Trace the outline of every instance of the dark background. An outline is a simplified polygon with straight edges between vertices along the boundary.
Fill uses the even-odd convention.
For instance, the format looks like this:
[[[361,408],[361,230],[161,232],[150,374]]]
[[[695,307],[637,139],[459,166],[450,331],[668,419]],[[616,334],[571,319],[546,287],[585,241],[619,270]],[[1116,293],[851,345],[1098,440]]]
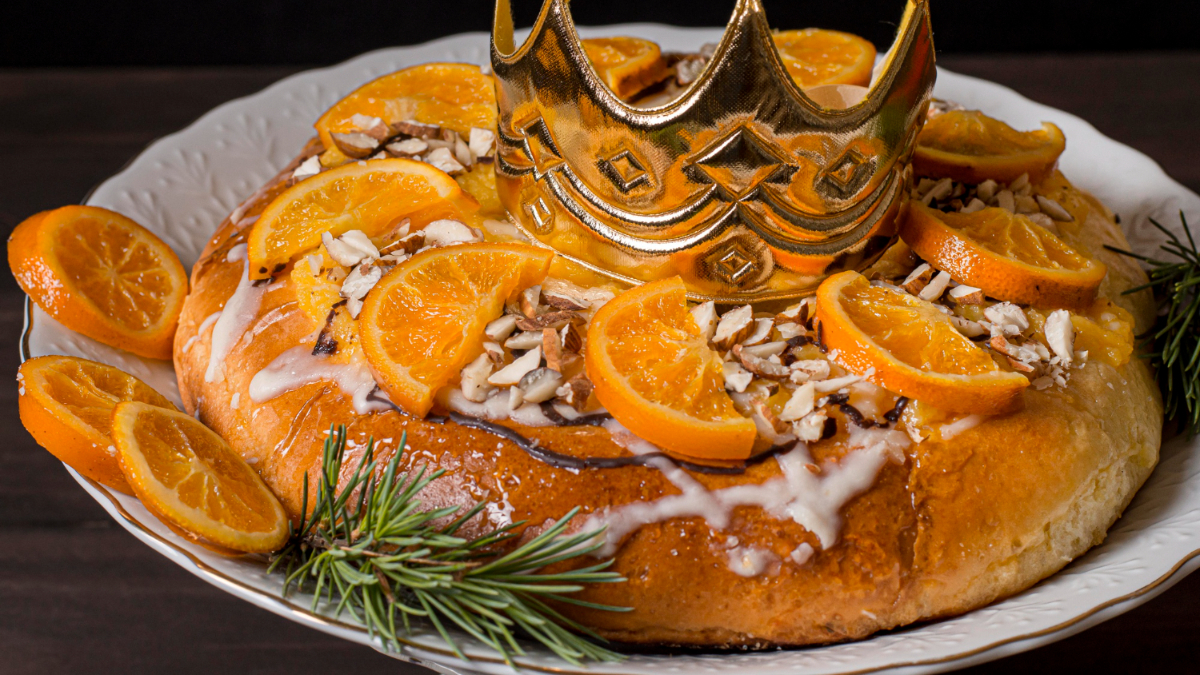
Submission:
[[[80,201],[92,186],[116,172],[149,142],[186,126],[213,106],[254,92],[304,67],[331,64],[371,49],[422,42],[462,31],[489,30],[492,0],[262,0],[87,2],[76,0],[0,0],[0,235],[37,211]],[[20,427],[13,384],[24,299],[10,275],[0,273],[0,427],[8,432],[0,448],[0,675],[59,673],[419,673],[426,672],[269,614],[188,574],[126,533]],[[1200,192],[1200,2],[1138,2],[933,0],[933,22],[941,63],[954,70],[1002,83],[1036,100],[1087,118],[1102,132],[1151,156],[1184,185]],[[972,669],[972,675],[1023,673],[1195,673],[1200,655],[1200,575],[1193,575],[1142,607],[1061,642]],[[773,25],[779,28],[818,26],[851,30],[887,46],[903,0],[764,0]],[[724,25],[734,0],[577,0],[574,12],[580,25],[643,21],[691,25]],[[529,24],[539,0],[521,0],[517,23]]]
[[[375,48],[418,43],[460,32],[490,30],[494,0],[212,0],[208,1],[132,0],[113,2],[79,0],[8,0],[0,14],[0,67],[51,66],[329,64]],[[1181,0],[1132,2],[1075,0],[933,0],[932,11],[937,48],[944,53],[1175,50],[1200,48],[1200,3]],[[814,26],[854,31],[883,47],[890,43],[904,0],[764,0],[772,26],[783,29]],[[580,25],[634,22],[656,22],[690,26],[713,26],[727,23],[734,0],[578,0],[571,11]],[[520,26],[531,24],[541,0],[513,0]]]

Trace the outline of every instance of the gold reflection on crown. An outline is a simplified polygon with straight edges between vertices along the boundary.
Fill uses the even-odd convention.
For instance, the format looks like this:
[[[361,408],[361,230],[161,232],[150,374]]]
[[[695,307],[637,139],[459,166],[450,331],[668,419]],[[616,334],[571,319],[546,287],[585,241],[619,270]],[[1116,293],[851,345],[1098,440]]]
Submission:
[[[738,0],[731,22],[702,74],[674,100],[654,108],[637,108],[617,98],[591,67],[570,17],[567,0],[546,0],[528,39],[517,48],[508,0],[498,0],[491,45],[499,108],[497,182],[504,205],[527,233],[577,262],[609,276],[634,283],[681,275],[694,296],[729,302],[807,295],[830,272],[868,265],[894,236],[893,221],[905,183],[904,167],[925,114],[935,75],[927,0],[909,0],[894,45],[877,68],[872,87],[861,102],[844,109],[823,108],[794,84],[777,52],[760,0]]]

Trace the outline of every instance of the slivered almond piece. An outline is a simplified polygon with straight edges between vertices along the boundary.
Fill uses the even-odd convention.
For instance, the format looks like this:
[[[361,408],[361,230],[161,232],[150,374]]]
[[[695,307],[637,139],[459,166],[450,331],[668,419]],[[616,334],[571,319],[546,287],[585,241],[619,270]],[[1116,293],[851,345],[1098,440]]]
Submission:
[[[712,339],[713,343],[720,349],[728,349],[748,335],[752,328],[753,320],[753,308],[749,305],[744,305],[728,312],[720,318]]]
[[[546,401],[554,397],[556,392],[563,380],[561,373],[548,367],[541,367],[528,372],[522,377],[517,386],[521,390],[523,399],[528,402],[539,403]]]
[[[1041,211],[1056,221],[1069,222],[1073,222],[1074,218],[1063,206],[1053,199],[1041,195],[1037,195],[1036,199]]]
[[[973,198],[959,211],[962,213],[967,214],[979,211],[987,207],[987,204],[978,198]]]
[[[690,310],[693,318],[699,327],[701,332],[709,342],[712,340],[716,329],[717,319],[714,301],[706,301],[695,306]]]
[[[484,342],[483,344],[484,354],[491,360],[494,365],[499,366],[503,364],[505,356],[505,352],[502,346],[496,342]]]
[[[790,372],[788,367],[767,360],[753,355],[747,352],[743,345],[739,344],[733,347],[732,352],[744,368],[756,376],[767,379],[783,380],[789,378]]]
[[[398,157],[415,157],[428,150],[429,146],[424,140],[417,138],[411,138],[390,143],[384,147],[388,153]]]
[[[450,148],[441,147],[443,148],[436,148],[428,153],[425,157],[425,161],[429,164],[451,175],[456,175],[465,171],[465,167],[455,158]]]
[[[750,346],[759,344],[765,341],[770,337],[774,324],[773,318],[756,318],[747,336],[740,341],[742,345]]]
[[[522,332],[509,338],[504,342],[504,346],[509,349],[518,350],[526,350],[541,346],[541,334],[540,330]]]
[[[524,331],[540,331],[545,328],[560,328],[568,323],[584,323],[583,317],[575,312],[567,311],[556,311],[538,315],[532,318],[518,318],[517,327]]]
[[[300,181],[304,179],[318,174],[322,170],[319,155],[312,155],[305,160],[293,171],[292,178],[295,181]]]
[[[1029,326],[1028,320],[1023,310],[1018,306],[1009,302],[1002,302],[984,309],[984,316],[1004,335],[1016,335],[1026,330]]]
[[[362,132],[355,132],[341,133],[333,132],[331,137],[336,147],[347,156],[356,159],[363,159],[373,154],[380,145],[380,141]]]
[[[786,341],[774,341],[751,346],[743,346],[743,351],[748,354],[764,359],[782,354],[787,349],[788,345]]]
[[[480,402],[485,401],[489,392],[495,388],[488,382],[488,378],[492,373],[494,364],[486,353],[481,355],[461,370],[461,383],[460,387],[463,394],[469,401]]]
[[[440,137],[441,133],[441,127],[409,120],[394,123],[391,125],[394,133],[424,139],[428,139]]]
[[[582,373],[571,378],[556,390],[556,395],[567,404],[579,412],[583,411],[586,407],[593,388],[591,381]]]
[[[1036,369],[1031,365],[1027,364],[1012,357],[1006,357],[1006,358],[1010,365],[1012,367],[1019,372],[1028,374],[1035,372]]]
[[[811,413],[815,406],[815,386],[810,382],[802,385],[794,391],[778,417],[782,420],[791,422],[799,420]]]
[[[359,131],[371,137],[377,141],[381,142],[393,135],[390,127],[381,118],[377,117],[364,115],[360,113],[356,113],[351,117],[350,121]]]
[[[1005,189],[1000,191],[996,194],[996,205],[999,207],[1014,213],[1016,209],[1015,198],[1013,194],[1010,190]]]
[[[959,304],[981,304],[984,300],[984,296],[980,288],[964,285],[959,285],[949,290],[948,296],[955,302]]]
[[[508,338],[516,328],[517,322],[517,317],[512,315],[504,315],[492,321],[485,327],[484,331],[488,338],[497,342],[502,341]]]
[[[815,442],[821,439],[823,435],[827,419],[827,415],[821,410],[815,410],[792,424],[792,432],[800,440],[806,442]]]
[[[777,320],[776,329],[784,341],[804,334],[806,330],[802,324],[790,322],[780,323]]]
[[[812,380],[824,380],[829,377],[831,371],[829,362],[822,359],[814,359],[810,360],[798,360],[789,365],[790,372],[789,379],[795,383],[803,383]]]
[[[571,353],[578,354],[582,353],[584,342],[584,334],[581,328],[574,323],[569,323],[561,330],[561,341],[564,351]]]
[[[919,298],[930,302],[936,301],[945,291],[951,280],[950,274],[944,272],[938,272],[926,286],[922,289],[918,295]]]
[[[454,155],[457,161],[465,167],[470,167],[474,162],[474,158],[466,142],[460,136],[455,138]]]
[[[758,418],[771,430],[776,434],[784,434],[790,432],[790,425],[784,422],[777,417],[769,404],[765,399],[760,398],[756,398],[751,401],[751,407],[753,411],[753,415]],[[777,439],[770,439],[774,441]]]
[[[1016,209],[1016,213],[1026,215],[1040,212],[1040,207],[1036,199],[1030,196],[1016,195],[1014,201]]]
[[[441,219],[430,222],[421,231],[426,246],[446,246],[461,243],[469,243],[481,240],[480,236],[473,229],[458,221],[449,219]]]
[[[540,345],[533,348],[525,354],[487,378],[490,384],[498,386],[510,386],[518,383],[529,372],[539,367],[541,360],[541,350]]]
[[[792,322],[802,322],[801,311],[805,306],[805,302],[801,302],[792,305],[777,314],[775,320],[777,324]]]
[[[753,374],[742,367],[740,363],[733,361],[728,361],[723,364],[723,372],[726,389],[741,393],[745,391],[753,379]]]
[[[919,294],[932,279],[935,272],[931,266],[926,263],[923,263],[916,268],[901,282],[900,286],[907,292],[913,295]]]
[[[493,154],[493,150],[495,141],[495,133],[491,130],[480,128],[472,128],[469,133],[468,145],[471,150],[477,158],[489,157]]]
[[[998,185],[996,181],[992,179],[988,179],[979,184],[976,189],[976,193],[980,199],[986,202],[990,202],[995,196],[997,191]]]
[[[541,289],[541,285],[536,285],[522,291],[519,296],[518,301],[521,313],[527,318],[532,319],[537,315],[537,308],[540,303]],[[527,327],[523,330],[530,330]]]
[[[1044,325],[1044,332],[1049,347],[1064,365],[1070,365],[1074,355],[1074,328],[1070,318],[1070,313],[1066,310],[1059,309],[1051,313],[1047,318]]]
[[[590,303],[585,299],[571,294],[560,289],[551,291],[545,290],[542,291],[542,298],[546,304],[557,309],[576,311],[584,310],[588,308]]]
[[[563,371],[562,346],[558,332],[553,328],[545,328],[542,332],[542,351],[547,367],[560,373]]]
[[[987,334],[988,331],[980,324],[974,321],[955,315],[950,315],[950,319],[952,323],[959,332],[966,337],[971,338],[978,337]]]

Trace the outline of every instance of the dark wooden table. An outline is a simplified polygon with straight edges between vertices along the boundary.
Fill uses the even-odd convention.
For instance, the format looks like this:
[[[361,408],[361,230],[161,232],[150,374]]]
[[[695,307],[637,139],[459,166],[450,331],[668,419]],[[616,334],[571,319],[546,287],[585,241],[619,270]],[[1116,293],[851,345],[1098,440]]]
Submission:
[[[129,536],[21,429],[16,408],[16,385],[0,386],[0,416],[12,437],[0,446],[0,673],[292,673],[428,673],[423,669],[394,661],[363,647],[329,637],[267,613],[198,580]],[[81,200],[93,185],[117,171],[150,141],[181,128],[207,110],[231,98],[249,94],[296,70],[285,68],[226,68],[179,70],[54,70],[0,71],[0,227],[6,232],[31,213]],[[1151,156],[1191,190],[1200,190],[1200,53],[1105,56],[942,57],[946,67],[1006,84],[1034,99],[1085,117],[1104,133]],[[1200,629],[1200,575],[1194,575],[1140,608],[1083,633],[1050,646],[976,668],[978,673],[1025,672],[1196,672]],[[16,372],[23,296],[9,275],[0,275],[0,351],[6,373]]]

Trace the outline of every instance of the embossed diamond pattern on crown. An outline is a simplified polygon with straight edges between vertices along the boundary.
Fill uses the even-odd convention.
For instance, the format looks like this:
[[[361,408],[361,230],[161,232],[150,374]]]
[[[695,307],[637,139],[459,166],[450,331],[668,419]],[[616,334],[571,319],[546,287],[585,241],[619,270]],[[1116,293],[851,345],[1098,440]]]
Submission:
[[[906,177],[905,166],[924,116],[935,75],[927,0],[908,0],[895,43],[878,68],[864,100],[846,109],[822,108],[791,80],[774,45],[760,0],[738,0],[729,27],[702,74],[673,101],[654,108],[640,108],[618,99],[590,66],[569,14],[567,0],[546,0],[529,38],[517,47],[508,0],[498,0],[491,48],[499,105],[497,183],[502,202],[526,232],[566,257],[610,277],[636,283],[680,275],[694,297],[734,302],[807,295],[828,273],[868,265],[894,235],[893,223]]]

